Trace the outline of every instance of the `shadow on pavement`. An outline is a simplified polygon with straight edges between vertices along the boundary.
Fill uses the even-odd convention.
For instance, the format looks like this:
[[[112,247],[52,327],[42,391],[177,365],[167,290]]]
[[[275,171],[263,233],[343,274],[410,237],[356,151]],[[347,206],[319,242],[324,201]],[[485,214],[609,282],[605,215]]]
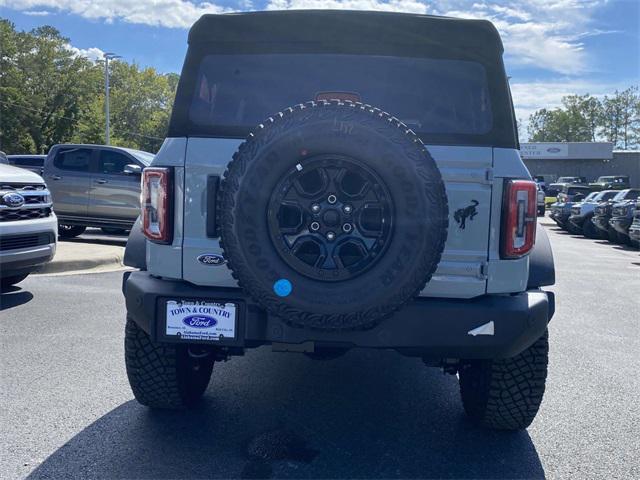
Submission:
[[[70,243],[88,243],[102,245],[122,246],[122,247],[126,246],[127,241],[128,237],[122,236],[118,237],[114,236],[113,237],[104,235],[100,237],[87,237],[81,236],[73,238],[67,239],[61,238],[57,239],[61,242]]]
[[[0,311],[4,311],[4,310],[28,303],[30,301],[33,299],[33,295],[31,292],[23,290],[17,286],[13,286],[8,289],[0,294]]]
[[[203,401],[194,410],[171,412],[151,411],[133,401],[126,402],[88,426],[51,455],[30,475],[31,479],[68,477],[77,478],[367,478],[543,478],[544,471],[530,437],[526,432],[510,433],[483,431],[469,424],[462,415],[456,378],[423,366],[419,360],[404,358],[392,352],[352,352],[339,359],[317,363],[301,356],[254,352],[214,368],[214,378]],[[240,368],[231,366],[237,360]]]

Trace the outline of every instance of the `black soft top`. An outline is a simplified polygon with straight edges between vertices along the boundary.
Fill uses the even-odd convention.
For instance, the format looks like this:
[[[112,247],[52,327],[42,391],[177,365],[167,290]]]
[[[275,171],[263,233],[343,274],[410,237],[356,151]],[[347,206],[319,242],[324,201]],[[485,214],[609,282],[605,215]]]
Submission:
[[[267,11],[229,14],[208,14],[201,17],[190,30],[189,41],[190,45],[206,43],[249,44],[263,43],[270,44],[286,43],[307,44],[333,44],[381,46],[403,46],[410,49],[438,46],[438,49],[450,50],[454,57],[458,51],[470,49],[488,57],[500,57],[504,50],[498,33],[491,22],[484,20],[474,20],[401,13],[333,10],[292,10],[288,11]]]
[[[292,10],[203,15],[192,27],[189,34],[189,47],[182,71],[168,132],[168,137],[201,136],[244,138],[250,131],[219,126],[205,127],[194,124],[189,118],[189,106],[194,96],[196,81],[202,59],[208,55],[259,54],[339,54],[414,57],[473,61],[482,65],[486,71],[493,118],[493,129],[482,135],[419,135],[426,143],[453,145],[481,145],[511,148],[518,148],[515,117],[502,58],[503,46],[497,31],[490,21],[398,13],[337,10]]]

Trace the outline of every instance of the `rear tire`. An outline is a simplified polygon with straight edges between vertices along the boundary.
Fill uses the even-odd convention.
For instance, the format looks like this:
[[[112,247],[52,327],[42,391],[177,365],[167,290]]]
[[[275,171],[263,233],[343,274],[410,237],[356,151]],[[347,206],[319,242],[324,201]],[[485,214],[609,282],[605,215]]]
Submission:
[[[459,369],[460,389],[464,410],[472,421],[486,428],[501,430],[521,430],[527,428],[536,416],[542,401],[547,374],[548,356],[548,331],[543,334],[533,345],[513,358],[503,359],[470,361]]]
[[[566,224],[566,230],[570,233],[574,235],[582,234],[582,231],[575,225],[569,221],[567,221]]]
[[[591,220],[591,216],[585,219],[582,230],[583,230],[583,235],[588,238],[593,239],[597,239],[601,238],[600,230],[595,226]]]
[[[163,345],[153,343],[148,335],[132,319],[127,319],[125,330],[125,360],[128,379],[135,398],[140,403],[151,408],[164,409],[179,409],[191,406],[201,398],[207,387],[212,373],[213,361],[210,356],[194,358],[190,356],[186,345]]]
[[[619,233],[612,228],[609,228],[607,234],[608,232],[608,238],[609,242],[617,244],[619,244],[623,243],[623,242]]]
[[[74,238],[80,235],[85,232],[86,228],[85,226],[73,225],[65,225],[61,224],[58,229],[58,233],[60,237],[69,239],[70,238]]]
[[[27,272],[27,274],[17,275],[12,276],[4,277],[0,280],[0,286],[2,291],[4,291],[10,287],[22,281],[27,278],[28,274]]]

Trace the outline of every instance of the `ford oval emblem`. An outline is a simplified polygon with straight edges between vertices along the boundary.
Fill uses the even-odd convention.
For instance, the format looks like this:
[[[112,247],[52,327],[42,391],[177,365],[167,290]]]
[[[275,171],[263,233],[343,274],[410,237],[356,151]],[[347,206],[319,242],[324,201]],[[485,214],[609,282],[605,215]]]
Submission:
[[[226,262],[225,258],[221,255],[217,254],[203,254],[199,256],[198,255],[197,260],[202,264],[210,266],[219,266],[225,264]]]
[[[6,194],[2,197],[3,203],[10,208],[19,208],[23,206],[25,202],[25,200],[23,196],[17,193],[12,192]]]
[[[201,328],[209,328],[214,326],[218,323],[216,319],[210,316],[204,315],[191,315],[186,317],[182,320],[185,325],[190,327]]]
[[[557,153],[561,151],[561,149],[557,147],[549,147],[551,148],[547,148],[547,152],[552,153]]]

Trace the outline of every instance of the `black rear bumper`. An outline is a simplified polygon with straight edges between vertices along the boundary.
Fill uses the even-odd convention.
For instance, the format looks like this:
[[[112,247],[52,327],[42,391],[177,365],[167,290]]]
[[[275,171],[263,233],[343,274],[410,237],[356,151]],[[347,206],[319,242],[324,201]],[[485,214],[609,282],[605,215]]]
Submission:
[[[235,302],[238,306],[238,322],[236,326],[236,339],[226,338],[218,342],[206,342],[220,347],[251,348],[266,344],[291,345],[306,345],[312,349],[326,346],[339,347],[392,348],[414,355],[431,358],[504,358],[516,355],[529,346],[542,335],[555,310],[554,294],[537,289],[513,295],[488,295],[470,300],[423,298],[417,298],[390,317],[371,329],[348,331],[322,331],[293,327],[276,317],[270,315],[256,304],[239,288],[221,288],[201,287],[182,281],[159,279],[146,272],[125,272],[123,284],[128,316],[150,335],[153,341],[161,343],[184,343],[185,340],[165,336],[165,302],[170,299],[197,300],[215,302]],[[469,331],[493,321],[494,335],[471,335]]]

